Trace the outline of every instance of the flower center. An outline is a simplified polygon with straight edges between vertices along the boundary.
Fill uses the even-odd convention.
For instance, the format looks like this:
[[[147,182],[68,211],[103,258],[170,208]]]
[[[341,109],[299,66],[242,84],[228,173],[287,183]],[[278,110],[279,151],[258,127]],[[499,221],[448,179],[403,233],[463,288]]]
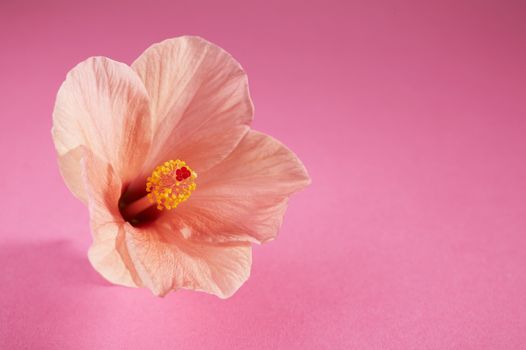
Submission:
[[[151,176],[147,178],[146,189],[148,193],[147,197],[152,204],[156,204],[157,209],[161,210],[165,209],[170,210],[175,208],[182,202],[187,200],[196,188],[195,180],[197,176],[196,172],[191,169],[184,161],[178,159],[168,161],[156,167]]]
[[[137,192],[129,189],[123,194],[119,200],[119,210],[124,220],[129,221],[133,226],[144,224],[153,220],[158,216],[160,210],[170,210],[175,208],[181,203],[187,200],[196,188],[195,180],[197,175],[184,161],[178,160],[170,160],[156,167],[149,178],[147,178],[146,188],[146,192]],[[158,210],[154,209],[155,206]]]

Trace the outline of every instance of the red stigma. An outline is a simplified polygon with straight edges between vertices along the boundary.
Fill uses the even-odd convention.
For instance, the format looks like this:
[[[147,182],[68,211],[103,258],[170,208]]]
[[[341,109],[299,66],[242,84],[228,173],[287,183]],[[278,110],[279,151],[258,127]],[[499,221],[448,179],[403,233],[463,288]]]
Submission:
[[[181,168],[176,170],[176,180],[178,181],[182,181],[185,179],[190,177],[191,176],[191,172],[185,167],[183,167]]]

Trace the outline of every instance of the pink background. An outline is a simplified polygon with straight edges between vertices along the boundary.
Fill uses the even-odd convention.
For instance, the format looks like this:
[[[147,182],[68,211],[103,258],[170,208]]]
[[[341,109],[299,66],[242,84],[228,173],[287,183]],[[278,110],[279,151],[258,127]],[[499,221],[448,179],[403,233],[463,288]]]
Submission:
[[[2,0],[0,6],[0,195],[0,349],[526,349],[526,7],[524,1],[264,1],[260,2],[176,1],[28,1]],[[229,50],[247,69],[256,110],[255,128],[275,136],[295,151],[309,168],[314,184],[293,198],[278,240],[255,248],[252,277],[231,299],[221,300],[205,294],[182,291],[160,300],[146,291],[110,286],[90,266],[85,255],[90,242],[87,210],[68,192],[58,173],[50,132],[54,96],[69,69],[88,56],[101,55],[129,63],[152,43],[183,34],[198,34]]]

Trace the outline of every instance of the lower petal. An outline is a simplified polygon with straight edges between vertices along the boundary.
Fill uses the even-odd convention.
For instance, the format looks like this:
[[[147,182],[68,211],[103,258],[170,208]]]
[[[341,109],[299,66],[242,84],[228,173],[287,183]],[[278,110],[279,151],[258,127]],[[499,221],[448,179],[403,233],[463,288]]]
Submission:
[[[143,282],[155,295],[164,296],[170,291],[182,288],[206,292],[222,298],[230,297],[249,277],[251,264],[251,248],[249,243],[235,243],[211,244],[186,240],[178,233],[169,231],[158,224],[145,229],[139,229],[127,224],[126,229],[126,245],[137,272]]]
[[[103,162],[90,152],[85,150],[81,158],[81,170],[90,216],[90,220],[93,242],[88,253],[89,260],[93,267],[106,279],[112,283],[131,287],[140,286],[141,282],[136,273],[130,260],[124,241],[124,222],[118,208],[118,203],[121,192],[122,184],[111,166]]]
[[[137,287],[138,283],[134,279],[129,267],[126,266],[120,253],[116,248],[117,242],[121,241],[124,236],[123,225],[109,222],[104,225],[94,230],[94,240],[89,250],[88,255],[89,260],[93,267],[107,280],[112,283],[132,287]]]

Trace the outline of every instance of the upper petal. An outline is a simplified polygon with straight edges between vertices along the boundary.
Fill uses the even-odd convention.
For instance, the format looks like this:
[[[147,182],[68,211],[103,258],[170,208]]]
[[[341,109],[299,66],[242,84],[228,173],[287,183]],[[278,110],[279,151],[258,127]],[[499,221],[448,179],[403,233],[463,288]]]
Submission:
[[[126,65],[103,57],[95,57],[80,63],[69,72],[57,95],[53,116],[53,139],[59,156],[62,173],[70,187],[78,181],[80,169],[77,154],[70,152],[80,146],[85,147],[104,162],[112,165],[115,172],[123,182],[130,182],[137,175],[143,164],[148,152],[151,139],[151,128],[148,95],[142,82],[134,71]],[[85,198],[85,194],[76,192],[77,197]]]
[[[164,161],[171,159],[183,159],[198,172],[204,171],[220,161],[229,154],[247,131],[253,115],[253,108],[248,88],[247,76],[240,65],[225,51],[201,38],[185,36],[164,41],[150,47],[133,63],[132,67],[142,79],[150,96],[154,123],[154,141],[148,167],[152,168]]]
[[[251,264],[251,245],[245,242],[214,244],[186,240],[177,232],[170,231],[167,227],[157,224],[148,227],[139,229],[130,225],[126,225],[126,244],[136,270],[142,281],[155,295],[162,296],[173,290],[181,288],[202,291],[213,294],[221,298],[226,298],[232,295],[249,277]]]
[[[274,238],[277,234],[287,205],[288,196],[310,184],[310,179],[304,166],[294,153],[272,137],[251,130],[243,139],[235,150],[222,162],[198,177],[197,188],[188,201],[180,205],[173,213],[167,214],[162,218],[193,239],[199,238],[209,241],[222,241],[245,240],[257,242],[264,242]]]

